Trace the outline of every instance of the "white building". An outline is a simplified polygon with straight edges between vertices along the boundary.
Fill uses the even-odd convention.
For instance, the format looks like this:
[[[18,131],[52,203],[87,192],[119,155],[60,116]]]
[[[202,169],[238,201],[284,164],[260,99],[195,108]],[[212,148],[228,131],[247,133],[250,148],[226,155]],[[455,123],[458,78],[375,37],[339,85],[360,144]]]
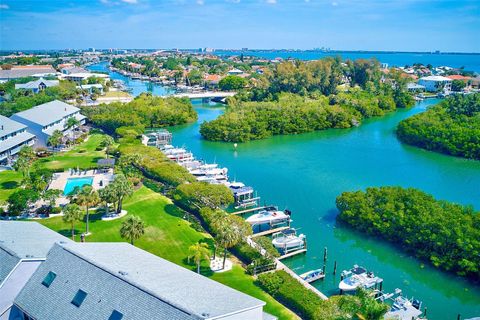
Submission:
[[[35,93],[37,93],[49,87],[59,86],[59,81],[57,80],[45,80],[44,78],[40,78],[40,79],[28,82],[29,83],[21,84],[15,84],[15,89],[18,90],[22,89],[25,90],[30,90],[34,92]]]
[[[451,89],[452,79],[446,78],[448,77],[438,76],[427,76],[419,79],[418,84],[425,87],[425,90],[429,92],[448,91],[446,92],[451,91]]]
[[[75,243],[35,222],[0,221],[0,320],[66,320],[77,319],[142,320],[146,319],[167,320],[275,320],[275,317],[263,312],[265,302],[252,297],[126,243]]]
[[[81,124],[85,124],[86,117],[80,114],[80,109],[58,100],[55,100],[12,115],[10,119],[21,123],[27,126],[27,131],[36,136],[36,147],[46,147],[48,139],[53,133],[55,131],[61,131],[65,136],[77,128],[66,128],[66,125],[69,118],[75,118]]]
[[[31,147],[34,143],[35,136],[27,131],[27,127],[23,124],[12,120],[6,117],[0,115],[0,163],[4,163],[15,157],[22,147],[27,145]]]
[[[80,84],[84,80],[86,80],[93,77],[98,78],[109,79],[109,76],[105,74],[95,73],[84,72],[80,73],[73,73],[65,75],[64,76],[65,79],[67,80],[76,82]]]

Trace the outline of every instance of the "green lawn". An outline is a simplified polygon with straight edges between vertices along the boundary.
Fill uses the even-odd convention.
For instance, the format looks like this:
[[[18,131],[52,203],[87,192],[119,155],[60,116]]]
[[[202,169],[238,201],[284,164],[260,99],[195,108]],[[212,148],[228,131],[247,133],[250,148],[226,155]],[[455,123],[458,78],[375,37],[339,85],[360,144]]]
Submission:
[[[70,150],[65,152],[60,152],[49,157],[37,160],[39,164],[49,169],[55,170],[73,168],[87,169],[95,166],[98,159],[105,157],[105,152],[94,150],[98,147],[102,140],[103,134],[92,134],[86,142],[74,147]]]
[[[22,179],[22,176],[20,172],[9,170],[5,171],[0,172],[0,203],[7,200],[11,193],[13,193],[19,186]]]
[[[167,198],[142,186],[134,195],[125,202],[124,207],[129,214],[141,217],[147,226],[145,235],[135,242],[136,246],[191,270],[195,270],[195,266],[187,263],[188,247],[199,241],[204,241],[211,243],[210,235],[196,231],[183,218],[183,213]],[[295,315],[255,285],[251,276],[247,275],[241,267],[237,265],[232,271],[219,274],[214,274],[210,271],[206,261],[202,267],[203,274],[217,281],[265,301],[267,305],[265,311],[275,315],[281,319],[296,319]],[[109,242],[125,241],[119,235],[120,225],[125,218],[106,222],[99,220],[99,216],[92,215],[90,227],[91,235],[87,237],[86,241]],[[64,223],[60,217],[39,221],[44,225],[66,236],[71,236],[69,225]],[[85,227],[83,222],[78,222],[75,228],[77,233],[83,232]]]

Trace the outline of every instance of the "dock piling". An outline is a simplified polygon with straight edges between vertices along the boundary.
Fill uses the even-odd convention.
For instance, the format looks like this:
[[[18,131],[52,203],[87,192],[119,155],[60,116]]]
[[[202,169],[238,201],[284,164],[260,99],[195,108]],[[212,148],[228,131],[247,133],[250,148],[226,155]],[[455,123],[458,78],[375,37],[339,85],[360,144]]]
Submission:
[[[324,247],[324,262],[328,261],[327,260],[327,247]]]
[[[425,307],[424,310],[423,317],[426,317],[427,315],[427,307]]]
[[[326,270],[326,266],[324,263],[323,268],[323,273],[324,275]]]
[[[335,259],[334,264],[334,268],[333,273],[335,276],[337,267],[337,262]]]
[[[457,316],[457,320],[461,320],[461,315],[459,313]]]

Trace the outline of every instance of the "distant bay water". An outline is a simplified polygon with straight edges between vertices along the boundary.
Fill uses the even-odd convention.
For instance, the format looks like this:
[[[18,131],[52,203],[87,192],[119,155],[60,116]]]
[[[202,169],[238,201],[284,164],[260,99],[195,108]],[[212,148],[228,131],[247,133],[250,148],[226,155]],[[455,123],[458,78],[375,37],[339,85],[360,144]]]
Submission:
[[[375,58],[382,63],[386,63],[390,66],[399,66],[411,65],[415,63],[430,64],[436,67],[441,66],[448,66],[458,68],[462,67],[466,70],[472,71],[480,73],[480,54],[435,53],[411,53],[379,52],[363,52],[341,51],[324,52],[322,51],[288,51],[280,50],[276,51],[267,50],[225,51],[219,50],[214,53],[219,56],[230,55],[244,55],[260,57],[268,59],[274,59],[278,57],[285,59],[290,58],[305,60],[312,60],[319,59],[330,56],[339,56],[345,59],[364,59]]]

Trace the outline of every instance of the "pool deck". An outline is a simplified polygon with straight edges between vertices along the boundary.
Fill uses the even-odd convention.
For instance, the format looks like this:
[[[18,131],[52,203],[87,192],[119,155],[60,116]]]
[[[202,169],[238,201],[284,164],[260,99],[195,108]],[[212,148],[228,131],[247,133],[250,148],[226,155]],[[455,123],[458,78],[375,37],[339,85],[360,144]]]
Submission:
[[[82,178],[93,177],[92,186],[94,190],[98,190],[103,188],[111,182],[113,181],[114,177],[113,170],[111,169],[106,172],[94,170],[82,171],[81,174],[76,173],[72,173],[68,171],[54,174],[52,181],[47,189],[57,189],[63,191],[69,178]]]

